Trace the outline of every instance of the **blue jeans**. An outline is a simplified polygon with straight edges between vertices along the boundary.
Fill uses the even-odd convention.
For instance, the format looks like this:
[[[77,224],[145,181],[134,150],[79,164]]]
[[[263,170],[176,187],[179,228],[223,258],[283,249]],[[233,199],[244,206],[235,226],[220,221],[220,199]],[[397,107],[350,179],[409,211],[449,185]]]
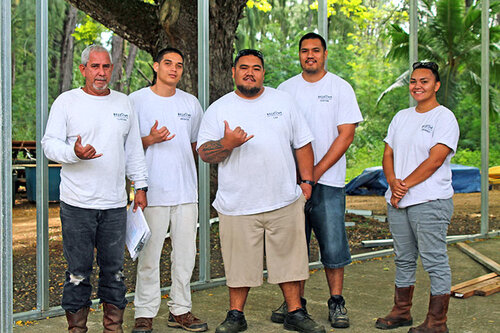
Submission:
[[[391,232],[393,236],[394,244],[396,271],[396,278],[395,283],[397,287],[407,287],[416,283],[416,268],[418,255],[420,255],[424,270],[429,273],[431,288],[431,295],[449,294],[451,287],[451,271],[448,260],[446,238],[447,231],[453,211],[453,204],[452,199],[439,199],[399,209],[394,208],[388,203],[388,218]]]
[[[333,269],[337,268],[341,268],[351,263],[351,258],[347,236],[345,228],[345,189],[320,184],[316,184],[313,188],[311,197],[307,203],[305,208],[306,222],[306,238],[309,247],[312,229],[320,246],[321,261],[324,267]]]
[[[90,279],[94,257],[94,249],[97,248],[97,263],[99,267],[99,278],[97,295],[101,302],[113,304],[121,309],[125,308],[127,302],[125,298],[126,287],[123,281],[123,270],[126,224],[126,207],[104,210],[86,209],[73,206],[60,202],[60,215],[62,224],[63,250],[67,263],[66,277],[63,289],[62,306],[66,311],[75,312],[83,307],[91,305],[90,297],[92,290]]]

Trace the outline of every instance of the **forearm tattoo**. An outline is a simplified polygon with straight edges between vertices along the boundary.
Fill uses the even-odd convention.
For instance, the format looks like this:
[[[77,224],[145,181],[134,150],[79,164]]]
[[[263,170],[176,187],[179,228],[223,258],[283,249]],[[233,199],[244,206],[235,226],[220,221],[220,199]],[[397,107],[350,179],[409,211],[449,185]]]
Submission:
[[[231,150],[227,149],[221,144],[220,140],[216,141],[210,141],[205,143],[200,147],[199,152],[200,156],[205,162],[214,164],[219,163],[226,159],[230,154]]]

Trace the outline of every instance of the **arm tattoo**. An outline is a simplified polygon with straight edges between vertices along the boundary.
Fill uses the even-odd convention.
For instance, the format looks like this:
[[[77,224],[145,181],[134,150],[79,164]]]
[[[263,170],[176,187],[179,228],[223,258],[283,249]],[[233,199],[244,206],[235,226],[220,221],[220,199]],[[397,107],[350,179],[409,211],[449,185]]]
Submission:
[[[215,164],[219,163],[226,159],[230,154],[232,150],[226,149],[221,143],[221,139],[216,141],[210,141],[205,143],[200,147],[199,152],[200,156],[205,162]]]

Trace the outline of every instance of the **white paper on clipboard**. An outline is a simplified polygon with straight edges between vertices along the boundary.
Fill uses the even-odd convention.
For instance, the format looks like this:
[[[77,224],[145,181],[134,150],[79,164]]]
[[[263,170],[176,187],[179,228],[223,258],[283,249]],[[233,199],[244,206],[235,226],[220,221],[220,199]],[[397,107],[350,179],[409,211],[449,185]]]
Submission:
[[[127,212],[126,244],[129,251],[131,257],[133,261],[138,257],[139,253],[149,239],[151,235],[151,233],[141,208],[139,208],[133,213],[133,204],[131,204]]]

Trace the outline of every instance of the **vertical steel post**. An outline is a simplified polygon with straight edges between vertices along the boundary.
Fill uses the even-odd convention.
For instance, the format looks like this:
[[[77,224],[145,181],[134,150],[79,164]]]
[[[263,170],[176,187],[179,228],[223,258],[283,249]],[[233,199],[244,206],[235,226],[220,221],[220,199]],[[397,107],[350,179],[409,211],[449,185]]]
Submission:
[[[481,234],[487,234],[489,227],[489,209],[488,205],[489,201],[489,195],[488,191],[489,185],[488,175],[489,157],[489,42],[489,8],[490,0],[482,0],[481,39],[481,123],[481,229]]]
[[[325,39],[328,49],[328,13],[327,0],[318,0],[318,28],[319,34]],[[329,69],[328,68],[328,59],[326,59],[325,62],[325,70]]]
[[[0,161],[0,181],[1,185],[0,196],[0,216],[1,220],[0,229],[0,248],[1,252],[0,261],[0,332],[12,333],[13,317],[13,289],[12,266],[12,163],[11,155],[12,139],[12,132],[11,128],[12,120],[11,95],[12,75],[11,52],[11,0],[2,0],[0,3],[0,33],[1,37],[0,44],[0,88],[1,92],[0,97],[0,113],[1,117],[0,124],[0,148],[1,152]]]
[[[409,75],[411,75],[412,69],[412,64],[418,61],[418,4],[418,0],[410,0],[409,7],[409,21],[410,25],[409,46]],[[409,105],[415,107],[416,103],[410,94],[409,99]]]
[[[203,282],[211,280],[210,267],[210,225],[209,221],[210,217],[210,165],[199,159],[199,226],[199,249],[200,253],[199,260],[199,280]],[[208,108],[210,95],[209,94],[209,0],[198,0],[198,98],[204,111]]]
[[[43,152],[41,145],[41,140],[44,134],[48,112],[48,23],[48,0],[37,0],[36,3],[36,191],[37,223],[37,255],[36,259],[37,267],[37,310],[45,311],[49,309],[49,261],[48,238],[48,162]]]

